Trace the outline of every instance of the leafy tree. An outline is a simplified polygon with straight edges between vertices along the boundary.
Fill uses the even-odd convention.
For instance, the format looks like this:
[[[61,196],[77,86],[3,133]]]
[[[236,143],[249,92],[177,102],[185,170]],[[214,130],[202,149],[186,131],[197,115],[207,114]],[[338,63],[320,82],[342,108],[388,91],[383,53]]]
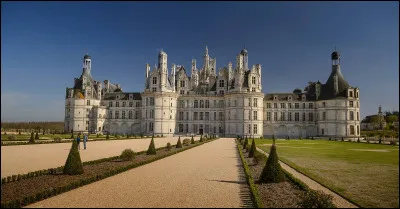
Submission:
[[[396,121],[398,121],[398,116],[396,115],[390,115],[386,117],[386,122],[390,124],[391,124]]]
[[[158,154],[156,152],[155,144],[154,143],[154,139],[153,136],[151,142],[147,151],[147,155],[154,155]]]
[[[191,144],[195,144],[195,142],[193,136],[191,138]]]
[[[73,141],[68,157],[64,167],[63,172],[64,174],[73,175],[78,175],[83,173],[84,172],[82,163],[78,149],[76,140],[71,140]]]
[[[178,141],[176,145],[176,148],[182,148],[182,144],[180,138],[180,137],[179,135]]]
[[[277,183],[285,181],[285,177],[281,167],[279,163],[275,145],[274,143],[271,147],[269,155],[265,166],[260,176],[259,181],[261,183]]]
[[[256,151],[256,147],[254,137],[253,139],[249,153],[249,157],[254,157],[255,151]]]

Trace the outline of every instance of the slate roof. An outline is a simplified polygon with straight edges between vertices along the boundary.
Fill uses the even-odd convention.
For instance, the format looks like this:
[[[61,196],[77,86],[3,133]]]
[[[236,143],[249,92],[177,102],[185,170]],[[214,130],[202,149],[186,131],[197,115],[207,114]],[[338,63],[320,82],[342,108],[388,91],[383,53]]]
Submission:
[[[142,100],[142,98],[140,92],[126,92],[124,93],[108,93],[104,95],[104,100],[115,100],[117,95],[121,96],[120,97],[119,100],[129,100],[129,95],[132,94],[133,98],[133,100]]]
[[[332,72],[329,77],[326,83],[321,86],[321,91],[320,95],[319,100],[325,100],[334,99],[338,97],[346,97],[346,89],[350,87],[350,86],[343,76],[339,69],[335,70],[332,70]],[[333,78],[336,74],[338,78],[338,93],[339,94],[335,95],[334,90],[334,78]]]

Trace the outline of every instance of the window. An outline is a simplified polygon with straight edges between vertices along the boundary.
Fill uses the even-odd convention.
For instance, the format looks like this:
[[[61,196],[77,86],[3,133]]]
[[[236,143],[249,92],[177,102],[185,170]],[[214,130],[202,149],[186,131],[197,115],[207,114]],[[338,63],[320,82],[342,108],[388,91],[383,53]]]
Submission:
[[[281,121],[285,121],[285,113],[283,112],[281,112],[280,119]]]
[[[189,115],[188,114],[190,113],[186,112],[186,120],[189,120]]]
[[[324,129],[322,127],[321,133],[322,131],[322,135],[324,135]]]
[[[154,118],[154,110],[150,110],[150,118]]]
[[[277,103],[274,103],[274,108],[277,108]]]
[[[256,104],[258,103],[257,98],[254,98],[253,101],[253,106],[255,107],[259,106]]]
[[[353,101],[349,101],[349,106],[352,107],[353,107]]]
[[[356,98],[358,98],[359,94],[360,93],[356,92]]]
[[[357,121],[359,121],[359,112],[357,112]]]
[[[252,87],[252,92],[255,92],[256,91],[254,87]]]
[[[285,108],[285,103],[280,103],[280,108]]]
[[[119,111],[115,111],[115,119],[119,119]]]
[[[310,112],[309,115],[308,119],[309,121],[313,121],[313,113]]]
[[[157,90],[156,86],[155,88],[154,86],[152,89],[152,92],[156,92]]]
[[[220,108],[224,108],[224,101],[223,100],[219,100],[219,106]]]
[[[253,124],[253,134],[257,134],[257,124]]]
[[[117,100],[116,105],[116,107],[119,107],[119,102]]]
[[[125,111],[122,111],[122,119],[125,119]]]
[[[205,120],[207,120],[208,122],[209,118],[209,112],[205,112]]]
[[[194,120],[198,120],[198,112],[194,112]]]
[[[87,100],[87,105],[90,105],[90,100]]]
[[[354,125],[350,125],[350,135],[354,135],[355,134]]]
[[[292,121],[292,113],[290,111],[288,114],[288,121]]]
[[[179,124],[179,132],[183,132],[183,124]]]
[[[361,134],[360,133],[360,129],[358,125],[357,126],[357,135]]]
[[[292,103],[288,103],[288,108],[291,109],[292,107]]]
[[[136,102],[136,107],[140,107],[140,102]]]
[[[326,112],[323,112],[322,119],[322,120],[326,120]]]
[[[185,87],[185,81],[183,80],[184,81],[180,81],[180,87]]]
[[[225,93],[223,92],[225,91],[221,90],[220,89],[219,94],[223,95]]]
[[[179,108],[184,108],[184,100],[179,100],[179,105],[178,103]]]
[[[153,131],[153,123],[151,121],[149,124],[149,131]]]
[[[113,117],[112,111],[109,111],[109,118],[112,119]]]
[[[350,97],[353,97],[353,92],[352,91],[348,92],[350,93]]]
[[[256,84],[256,77],[253,76],[252,79],[252,84]]]
[[[112,108],[113,104],[110,100],[109,105],[110,108],[111,106]]]
[[[267,120],[267,121],[271,121],[271,112],[267,112],[267,118],[266,116]]]
[[[271,103],[267,103],[267,108],[271,108]]]
[[[309,109],[313,109],[313,103],[309,103],[308,107],[309,105]]]
[[[131,119],[132,119],[132,115],[133,117],[132,112],[133,111],[129,111],[128,114],[128,118]],[[136,117],[135,119],[137,119]]]
[[[157,84],[157,77],[153,77],[153,84]]]
[[[325,102],[323,102],[322,105],[324,108],[326,106]]]
[[[357,108],[359,108],[359,102],[357,102]]]
[[[202,112],[200,112],[200,120],[204,120],[203,115],[205,114]]]
[[[214,120],[217,120],[216,113],[215,111],[214,114]]]
[[[350,120],[354,120],[354,112],[352,111],[350,111]]]
[[[194,108],[198,108],[198,100],[194,100]]]
[[[274,121],[277,121],[277,112],[274,112]]]
[[[133,102],[129,102],[129,107],[133,107]]]
[[[302,117],[302,121],[306,121],[306,115],[303,111]]]
[[[219,112],[219,120],[224,120],[223,117],[223,112]]]
[[[209,108],[209,100],[205,100],[205,108]]]
[[[251,124],[248,124],[248,133],[251,134]]]
[[[303,109],[305,109],[306,105],[307,104],[303,103]]]
[[[183,120],[184,114],[183,112],[179,112],[179,120]]]
[[[150,97],[150,106],[154,106],[154,97]]]
[[[123,102],[122,105],[122,107],[125,107],[126,106],[126,102]]]
[[[219,87],[224,87],[224,80],[220,80],[219,83]]]
[[[254,111],[253,114],[253,120],[257,120],[257,111]]]
[[[185,90],[180,90],[180,94],[182,95],[185,94]]]
[[[248,119],[251,120],[251,111],[249,111],[249,115]]]
[[[249,99],[248,97],[248,106],[251,106],[251,102],[252,102],[250,97]]]
[[[299,109],[299,103],[295,103],[295,109]]]
[[[200,108],[204,108],[204,100],[200,100]]]
[[[299,121],[299,113],[297,111],[295,114],[295,121]]]

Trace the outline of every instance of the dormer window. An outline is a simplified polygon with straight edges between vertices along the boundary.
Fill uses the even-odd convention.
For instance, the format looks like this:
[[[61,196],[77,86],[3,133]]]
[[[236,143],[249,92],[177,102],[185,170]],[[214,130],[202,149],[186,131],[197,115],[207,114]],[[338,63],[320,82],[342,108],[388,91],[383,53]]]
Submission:
[[[119,99],[119,96],[116,96],[116,99]]]
[[[277,100],[277,97],[275,95],[274,100]]]
[[[153,77],[153,84],[157,84],[157,77]]]
[[[256,77],[254,75],[252,78],[252,84],[256,84]]]
[[[133,97],[132,95],[129,95],[129,96],[130,101]]]

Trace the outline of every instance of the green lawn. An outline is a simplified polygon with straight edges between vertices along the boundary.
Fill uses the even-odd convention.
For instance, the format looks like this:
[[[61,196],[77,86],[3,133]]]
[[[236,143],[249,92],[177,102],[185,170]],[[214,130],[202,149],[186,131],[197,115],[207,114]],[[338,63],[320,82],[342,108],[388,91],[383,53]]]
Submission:
[[[363,207],[399,207],[399,147],[390,145],[372,144],[322,140],[278,140],[276,143],[278,156],[281,160],[320,183],[351,200]],[[271,144],[273,140],[261,139],[256,139],[256,146],[268,152]]]

